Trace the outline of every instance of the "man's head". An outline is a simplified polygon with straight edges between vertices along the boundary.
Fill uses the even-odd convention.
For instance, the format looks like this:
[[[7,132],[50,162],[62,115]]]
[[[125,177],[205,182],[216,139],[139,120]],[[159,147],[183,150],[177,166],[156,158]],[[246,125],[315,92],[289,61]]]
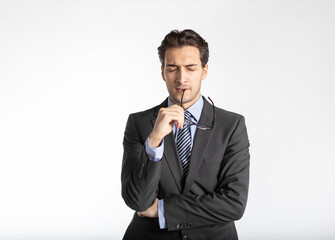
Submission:
[[[162,64],[161,70],[163,79],[166,83],[170,98],[174,104],[179,104],[183,92],[185,91],[183,99],[183,107],[186,109],[198,100],[200,96],[201,81],[207,77],[208,66],[207,64],[209,55],[207,42],[198,34],[192,30],[179,31],[175,30],[169,33],[163,40],[161,45],[158,49],[160,60]]]
[[[185,46],[193,46],[198,48],[200,54],[200,58],[203,68],[208,63],[209,53],[208,43],[197,33],[195,31],[188,29],[186,29],[182,31],[174,30],[167,34],[158,49],[159,58],[162,65],[162,67],[164,67],[165,61],[165,51],[169,48],[179,48]]]

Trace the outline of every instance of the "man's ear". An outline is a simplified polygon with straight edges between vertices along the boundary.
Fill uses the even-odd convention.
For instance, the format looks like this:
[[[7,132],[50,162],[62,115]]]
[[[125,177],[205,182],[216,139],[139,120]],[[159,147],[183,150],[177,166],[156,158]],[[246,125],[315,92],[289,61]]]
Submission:
[[[162,78],[165,82],[164,72],[164,68],[162,64],[161,68],[161,72]]]
[[[203,69],[202,78],[202,80],[205,80],[208,74],[208,65],[207,63]]]

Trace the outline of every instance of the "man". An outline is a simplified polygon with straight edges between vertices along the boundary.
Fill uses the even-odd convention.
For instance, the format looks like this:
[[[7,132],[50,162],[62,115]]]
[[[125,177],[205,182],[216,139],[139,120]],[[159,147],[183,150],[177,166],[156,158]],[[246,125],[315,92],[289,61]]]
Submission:
[[[175,30],[167,35],[158,49],[160,60],[162,64],[161,69],[162,77],[166,84],[169,96],[163,103],[151,109],[130,115],[126,127],[124,137],[124,151],[121,176],[122,184],[122,195],[127,205],[132,209],[136,211],[123,239],[152,239],[156,240],[169,239],[238,239],[234,221],[241,218],[245,209],[248,192],[249,170],[249,143],[245,123],[243,116],[215,107],[202,97],[200,92],[202,80],[207,77],[209,52],[207,43],[202,37],[192,30],[179,31]]]

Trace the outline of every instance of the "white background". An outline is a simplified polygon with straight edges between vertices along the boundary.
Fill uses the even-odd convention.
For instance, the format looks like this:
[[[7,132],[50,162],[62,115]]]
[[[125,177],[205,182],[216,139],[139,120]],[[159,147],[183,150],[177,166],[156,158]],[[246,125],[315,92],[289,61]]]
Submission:
[[[162,102],[167,96],[165,85],[161,79],[157,48],[169,30],[191,28],[200,33],[210,44],[209,76],[203,83],[202,94],[211,97],[217,106],[245,115],[251,146],[251,171],[249,200],[244,217],[236,223],[241,239],[335,239],[335,178],[334,174],[335,96],[335,1],[194,1],[47,1],[1,1],[0,6],[0,239],[121,239],[133,213],[121,199],[120,178],[123,134],[128,114],[149,108]]]

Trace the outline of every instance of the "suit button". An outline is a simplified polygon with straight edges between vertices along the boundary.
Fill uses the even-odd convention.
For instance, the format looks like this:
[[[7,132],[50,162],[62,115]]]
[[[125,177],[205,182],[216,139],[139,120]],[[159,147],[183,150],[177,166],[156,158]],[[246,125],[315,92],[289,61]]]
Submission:
[[[177,225],[176,223],[176,228],[179,229],[180,229],[180,227],[179,222]]]
[[[183,237],[184,239],[188,239],[188,235],[186,234],[184,234]]]

